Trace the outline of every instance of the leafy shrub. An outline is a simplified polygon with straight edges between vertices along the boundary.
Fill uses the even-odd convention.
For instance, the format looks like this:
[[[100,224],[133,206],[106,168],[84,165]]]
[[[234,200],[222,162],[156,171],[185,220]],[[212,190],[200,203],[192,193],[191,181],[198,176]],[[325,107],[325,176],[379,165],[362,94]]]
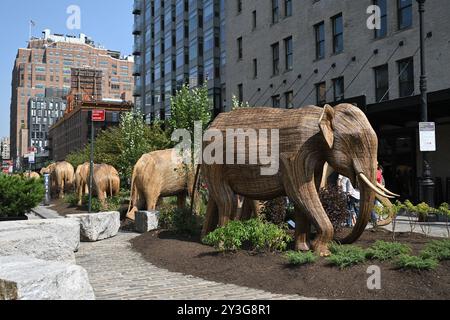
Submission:
[[[339,188],[335,186],[330,186],[320,190],[319,196],[323,206],[330,220],[333,225],[336,232],[338,232],[342,229],[350,214],[348,210],[347,201],[347,197],[343,191]]]
[[[283,224],[285,222],[287,206],[285,198],[278,198],[273,200],[264,202],[262,208],[261,214],[264,218],[267,221],[274,224],[279,225]]]
[[[159,210],[160,214],[159,219],[159,224],[162,229],[173,230],[174,228],[173,220],[174,214],[173,214],[176,208],[176,206],[171,204],[165,203],[165,202],[160,205]]]
[[[285,256],[288,261],[290,265],[299,266],[308,264],[312,264],[316,262],[318,258],[318,256],[314,254],[314,253],[310,251],[309,252],[305,252],[289,251]]]
[[[43,199],[45,195],[45,188],[41,179],[25,179],[21,177],[9,176],[0,174],[0,217],[18,217],[23,216],[40,203]]]
[[[234,251],[239,250],[242,246],[244,241],[248,239],[248,231],[243,222],[239,221],[230,221],[227,226],[220,228],[209,234],[202,240],[204,244],[212,246],[216,249],[220,251]]]
[[[437,259],[431,258],[426,258],[414,256],[406,255],[401,255],[395,262],[396,267],[400,269],[411,270],[432,270],[436,269],[439,263]]]
[[[425,259],[435,259],[441,261],[450,260],[450,240],[440,240],[436,241],[433,241],[428,244],[421,253],[420,256]]]
[[[252,249],[261,250],[286,250],[288,243],[293,240],[286,232],[285,230],[273,224],[264,222],[258,219],[253,219],[245,222],[237,221],[232,221],[226,226],[218,229],[206,236],[203,240],[203,244],[214,246],[217,250],[224,251],[235,251],[241,249],[244,243],[248,242],[251,246]]]
[[[343,246],[343,245],[332,244],[330,247],[332,254],[327,260],[330,264],[338,267],[342,269],[365,262],[366,260],[366,251],[360,247],[347,245]]]
[[[394,242],[377,241],[372,247],[367,250],[366,258],[373,260],[386,261],[391,260],[395,258],[400,255],[406,255],[411,253],[412,251],[410,247],[406,245]]]
[[[274,224],[270,223],[265,223],[258,219],[254,219],[247,221],[244,225],[248,231],[248,240],[256,250],[262,250],[266,249],[271,250],[278,250],[282,251],[286,250],[288,242],[293,240],[286,234],[286,227],[280,227]]]
[[[191,236],[199,234],[201,231],[202,225],[202,221],[201,217],[191,214],[190,209],[186,208],[181,209],[177,208],[173,212],[172,220],[173,222],[173,227],[176,232],[183,234],[191,235]]]
[[[114,197],[108,197],[106,200],[106,206],[102,207],[101,203],[96,196],[92,198],[92,212],[116,211],[120,211],[122,205],[124,201],[123,195],[121,195]],[[78,196],[76,193],[72,193],[65,196],[64,201],[66,203],[73,207],[78,207]],[[89,201],[89,195],[84,195],[83,199],[83,203],[87,208]]]

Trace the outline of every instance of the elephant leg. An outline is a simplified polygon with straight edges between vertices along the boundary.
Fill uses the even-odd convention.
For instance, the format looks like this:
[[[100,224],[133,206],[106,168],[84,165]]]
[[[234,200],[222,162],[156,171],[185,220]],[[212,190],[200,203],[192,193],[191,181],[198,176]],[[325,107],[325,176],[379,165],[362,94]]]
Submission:
[[[206,216],[205,215],[205,220],[202,232],[202,238],[206,236],[217,228],[218,222],[218,209],[217,205],[215,201],[211,196],[208,202]]]
[[[83,192],[84,187],[81,185],[79,185],[77,189],[78,199],[78,206],[82,206]]]
[[[310,247],[308,243],[308,239],[310,231],[310,223],[306,214],[297,206],[295,206],[295,210],[296,224],[297,224],[295,232],[295,251],[310,251]]]
[[[178,209],[182,209],[186,208],[186,202],[187,194],[184,192],[177,196],[177,205]]]
[[[231,219],[231,217],[235,215],[237,210],[237,197],[229,186],[224,185],[219,193],[219,197],[214,197],[217,199],[217,203],[219,214],[219,227],[223,227],[227,225]]]
[[[157,206],[157,204],[160,198],[160,191],[150,190],[146,192],[145,197],[146,201],[147,211],[155,211]]]

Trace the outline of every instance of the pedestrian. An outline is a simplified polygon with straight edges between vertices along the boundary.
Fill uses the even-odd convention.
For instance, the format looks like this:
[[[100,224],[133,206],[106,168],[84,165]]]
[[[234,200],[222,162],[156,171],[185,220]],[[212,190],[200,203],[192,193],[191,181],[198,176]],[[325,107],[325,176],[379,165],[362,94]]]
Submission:
[[[354,187],[351,182],[349,178],[342,176],[338,177],[338,183],[343,192],[347,195],[349,214],[347,225],[349,227],[353,227],[356,223],[357,217],[359,216],[360,200],[360,193],[359,189]]]
[[[375,205],[374,209],[371,214],[371,219],[373,224],[376,226],[379,221],[381,221],[381,217],[377,215],[375,208],[380,207],[378,208],[382,208],[383,206],[381,202],[377,199],[375,201]],[[383,175],[383,168],[378,162],[377,169],[377,182],[382,185],[385,186],[385,181]]]

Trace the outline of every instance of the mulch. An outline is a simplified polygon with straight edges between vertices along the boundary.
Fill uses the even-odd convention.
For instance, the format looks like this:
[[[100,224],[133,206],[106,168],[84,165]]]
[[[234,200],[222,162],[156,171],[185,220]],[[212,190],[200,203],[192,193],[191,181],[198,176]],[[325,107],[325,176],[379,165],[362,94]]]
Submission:
[[[399,299],[418,299],[422,300],[437,299],[450,299],[450,262],[442,262],[435,271],[407,271],[394,269],[392,263],[369,262],[343,270],[330,266],[325,259],[320,259],[316,264],[298,267],[289,266],[281,253],[258,253],[246,251],[240,251],[236,253],[218,253],[213,248],[201,244],[200,237],[185,237],[169,231],[158,231],[145,234],[132,240],[132,246],[138,252],[150,263],[173,272],[177,272],[202,278],[207,280],[259,289],[278,294],[295,294],[306,297],[326,299],[384,300]],[[416,255],[431,239],[419,234],[402,233],[397,235],[396,241],[410,245]],[[366,231],[356,245],[366,248],[373,244],[376,240],[392,241],[392,234],[384,230]],[[378,265],[381,269],[382,290],[369,290],[366,284],[370,276],[367,272],[370,265]]]

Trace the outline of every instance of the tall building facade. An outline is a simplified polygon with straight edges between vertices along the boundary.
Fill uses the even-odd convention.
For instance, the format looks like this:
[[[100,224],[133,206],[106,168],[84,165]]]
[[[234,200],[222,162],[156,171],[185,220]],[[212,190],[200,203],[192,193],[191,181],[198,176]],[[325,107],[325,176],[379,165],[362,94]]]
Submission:
[[[206,85],[213,101],[214,108],[218,113],[224,105],[224,82],[223,84],[225,53],[223,31],[225,0],[135,0],[133,10],[135,20],[133,32],[135,38],[134,51],[136,64],[134,72],[135,78],[135,105],[144,113],[149,121],[158,118],[165,118],[170,116],[170,99],[183,84],[188,84],[192,87]]]
[[[0,142],[0,146],[1,156],[2,160],[9,160],[11,159],[10,154],[10,141],[9,137],[3,137]]]
[[[365,112],[380,137],[379,160],[384,165],[388,186],[401,194],[403,198],[416,199],[418,192],[419,178],[422,172],[418,136],[418,123],[420,119],[420,79],[419,22],[418,3],[414,0],[326,0],[304,1],[280,0],[246,0],[242,1],[226,1],[226,50],[227,58],[226,71],[227,101],[234,95],[240,100],[249,102],[250,106],[263,106],[279,108],[299,108],[306,105],[335,105],[341,102],[355,103]],[[437,152],[432,153],[433,174],[444,193],[450,194],[450,138],[450,76],[450,25],[447,18],[450,8],[450,1],[436,0],[425,3],[426,62],[428,77],[429,119],[437,123]],[[380,13],[379,29],[370,28],[373,11],[372,5],[377,5]]]
[[[28,145],[31,147],[35,147],[37,151],[36,158],[49,158],[49,128],[53,126],[59,119],[63,117],[66,110],[66,100],[60,97],[55,97],[47,96],[45,97],[37,97],[30,99],[28,108],[29,112],[28,118],[29,138]]]
[[[29,100],[33,98],[44,98],[46,90],[61,91],[65,95],[69,93],[71,86],[71,68],[82,68],[89,67],[103,70],[104,75],[102,84],[103,98],[120,99],[125,92],[125,99],[131,101],[133,97],[134,81],[133,76],[134,56],[121,57],[120,53],[97,46],[91,39],[82,34],[78,37],[53,34],[49,30],[45,30],[40,38],[34,38],[30,40],[27,48],[19,48],[12,73],[12,88],[10,130],[11,134],[11,152],[15,162],[26,154],[31,140],[29,136]]]

